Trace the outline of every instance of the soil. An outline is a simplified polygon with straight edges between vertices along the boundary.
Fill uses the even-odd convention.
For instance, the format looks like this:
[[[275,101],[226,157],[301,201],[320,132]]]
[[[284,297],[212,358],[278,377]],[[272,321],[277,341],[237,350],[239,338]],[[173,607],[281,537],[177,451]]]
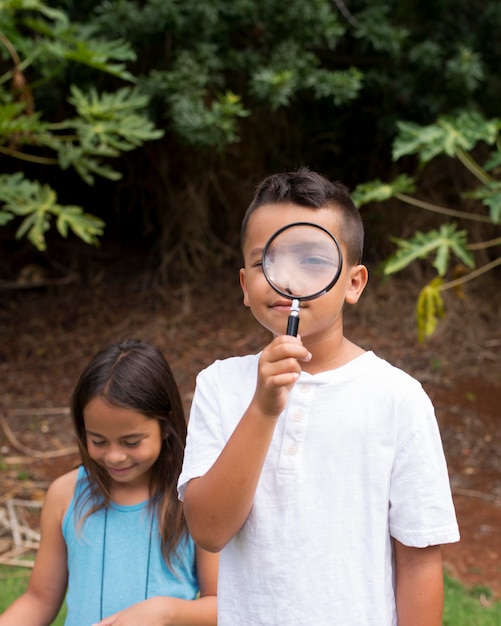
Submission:
[[[177,376],[185,406],[188,411],[197,372],[217,358],[258,351],[269,339],[268,333],[259,327],[241,301],[236,270],[218,271],[196,286],[183,286],[164,289],[152,285],[147,274],[140,271],[140,263],[124,272],[123,267],[96,271],[87,280],[60,287],[25,288],[0,292],[0,504],[9,496],[42,499],[49,482],[78,463],[68,411],[69,396],[81,369],[100,348],[129,335],[149,341],[163,350]],[[432,338],[422,345],[416,341],[414,306],[417,289],[410,280],[394,280],[384,285],[374,279],[357,306],[345,312],[345,335],[418,378],[434,402],[442,435],[462,538],[460,542],[443,548],[445,569],[466,585],[490,588],[494,598],[501,599],[501,333],[499,276],[477,280],[461,300],[452,295],[446,302],[447,315]]]

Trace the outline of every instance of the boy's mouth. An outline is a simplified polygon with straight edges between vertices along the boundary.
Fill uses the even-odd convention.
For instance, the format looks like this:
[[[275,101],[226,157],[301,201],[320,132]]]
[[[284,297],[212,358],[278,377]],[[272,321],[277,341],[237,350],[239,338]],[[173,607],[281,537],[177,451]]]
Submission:
[[[290,312],[292,304],[292,300],[278,300],[280,301],[273,302],[270,306],[271,309],[282,311]]]

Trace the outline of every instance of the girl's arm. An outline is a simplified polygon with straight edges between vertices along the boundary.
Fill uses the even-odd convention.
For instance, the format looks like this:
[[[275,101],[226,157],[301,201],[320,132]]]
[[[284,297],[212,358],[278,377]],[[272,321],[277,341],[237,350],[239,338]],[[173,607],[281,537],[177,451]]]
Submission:
[[[48,626],[52,623],[59,611],[64,600],[67,584],[67,553],[61,527],[64,514],[73,494],[76,477],[76,470],[59,478],[48,489],[41,515],[41,538],[33,569],[26,592],[15,601],[0,617],[0,626],[18,626],[22,624],[33,626]]]
[[[406,546],[394,539],[396,578],[396,598],[398,622],[398,626],[441,626],[444,597],[444,590],[441,546],[431,546],[424,548],[415,548]]]
[[[104,619],[94,626],[217,626],[217,604],[216,599],[217,589],[218,555],[210,553],[196,547],[196,556],[197,570],[200,588],[200,597],[194,600],[185,600],[177,598],[159,596],[137,603],[126,609]]]

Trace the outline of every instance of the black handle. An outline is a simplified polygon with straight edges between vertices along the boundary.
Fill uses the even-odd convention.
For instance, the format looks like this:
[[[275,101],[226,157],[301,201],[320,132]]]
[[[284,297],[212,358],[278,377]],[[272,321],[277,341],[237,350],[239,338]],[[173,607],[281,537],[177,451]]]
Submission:
[[[299,316],[296,312],[292,312],[288,319],[287,330],[286,334],[290,336],[297,336],[298,330],[299,320]]]

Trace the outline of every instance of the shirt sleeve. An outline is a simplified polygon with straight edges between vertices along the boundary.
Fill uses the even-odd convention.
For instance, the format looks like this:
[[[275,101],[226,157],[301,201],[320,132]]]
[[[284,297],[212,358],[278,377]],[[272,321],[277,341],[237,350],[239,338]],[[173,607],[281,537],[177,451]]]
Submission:
[[[184,496],[187,484],[191,479],[201,476],[207,472],[216,460],[225,444],[221,421],[221,409],[218,400],[218,391],[217,378],[214,374],[215,364],[202,371],[197,377],[195,390],[189,418],[187,439],[182,470],[178,482],[178,495],[180,500],[184,500]]]
[[[390,534],[405,545],[413,547],[423,547],[445,543],[451,543],[459,540],[459,532],[452,497],[446,462],[439,429],[431,401],[419,384],[415,393],[402,399],[399,409],[399,419],[402,423],[402,436],[391,474],[389,520]]]

